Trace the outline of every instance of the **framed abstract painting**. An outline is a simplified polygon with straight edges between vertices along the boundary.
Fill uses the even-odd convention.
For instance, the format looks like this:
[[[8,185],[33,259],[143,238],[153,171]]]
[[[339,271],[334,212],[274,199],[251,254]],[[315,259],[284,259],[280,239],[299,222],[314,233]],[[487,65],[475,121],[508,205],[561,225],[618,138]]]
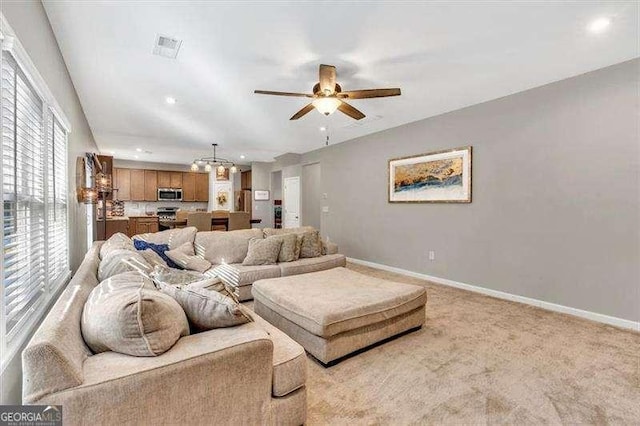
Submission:
[[[388,202],[393,203],[471,203],[471,194],[472,146],[388,160]]]

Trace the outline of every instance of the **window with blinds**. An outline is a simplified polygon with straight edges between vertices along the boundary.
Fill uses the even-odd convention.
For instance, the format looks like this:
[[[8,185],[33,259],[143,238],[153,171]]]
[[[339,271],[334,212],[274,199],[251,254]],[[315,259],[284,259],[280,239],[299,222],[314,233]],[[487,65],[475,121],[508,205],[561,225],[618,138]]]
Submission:
[[[10,52],[2,51],[1,107],[2,141],[0,151],[2,159],[1,177],[3,198],[2,259],[1,277],[3,353],[22,344],[34,322],[38,320],[57,289],[66,279],[69,273],[67,225],[67,133],[30,83],[27,77]]]

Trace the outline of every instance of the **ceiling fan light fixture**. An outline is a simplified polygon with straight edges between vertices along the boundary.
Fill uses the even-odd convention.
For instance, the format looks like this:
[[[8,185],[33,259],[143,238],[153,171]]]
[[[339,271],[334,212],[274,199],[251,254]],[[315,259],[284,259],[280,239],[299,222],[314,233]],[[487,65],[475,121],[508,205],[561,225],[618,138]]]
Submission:
[[[315,99],[312,103],[315,108],[321,113],[328,116],[329,115],[336,111],[340,104],[342,104],[340,100],[334,97],[320,97]]]
[[[191,171],[198,171],[199,168],[197,163],[194,161],[191,165]]]
[[[237,173],[237,168],[234,163],[230,168],[230,173],[234,174]]]
[[[218,173],[220,174],[224,174],[225,170],[225,167],[223,165],[219,165],[217,168]]]
[[[207,172],[211,172],[212,168],[212,167],[208,162],[205,166],[205,171]]]

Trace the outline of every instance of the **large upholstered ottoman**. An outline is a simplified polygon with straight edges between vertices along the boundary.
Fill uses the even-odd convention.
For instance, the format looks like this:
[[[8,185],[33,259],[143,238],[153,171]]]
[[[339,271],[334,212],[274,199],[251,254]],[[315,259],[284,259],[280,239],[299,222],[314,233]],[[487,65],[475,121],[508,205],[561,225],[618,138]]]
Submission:
[[[361,274],[342,267],[294,276],[260,280],[253,284],[254,309],[256,313],[287,334],[301,345],[320,362],[331,365],[347,355],[404,332],[420,328],[425,322],[426,291],[424,287],[385,280]]]

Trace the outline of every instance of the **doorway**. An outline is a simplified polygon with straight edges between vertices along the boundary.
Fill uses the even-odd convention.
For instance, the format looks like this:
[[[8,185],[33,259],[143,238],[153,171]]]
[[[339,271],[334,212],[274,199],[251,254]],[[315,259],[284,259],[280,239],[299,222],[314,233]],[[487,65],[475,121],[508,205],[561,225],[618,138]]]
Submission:
[[[283,198],[283,211],[284,215],[283,228],[294,228],[300,226],[300,176],[290,177],[284,179]]]

